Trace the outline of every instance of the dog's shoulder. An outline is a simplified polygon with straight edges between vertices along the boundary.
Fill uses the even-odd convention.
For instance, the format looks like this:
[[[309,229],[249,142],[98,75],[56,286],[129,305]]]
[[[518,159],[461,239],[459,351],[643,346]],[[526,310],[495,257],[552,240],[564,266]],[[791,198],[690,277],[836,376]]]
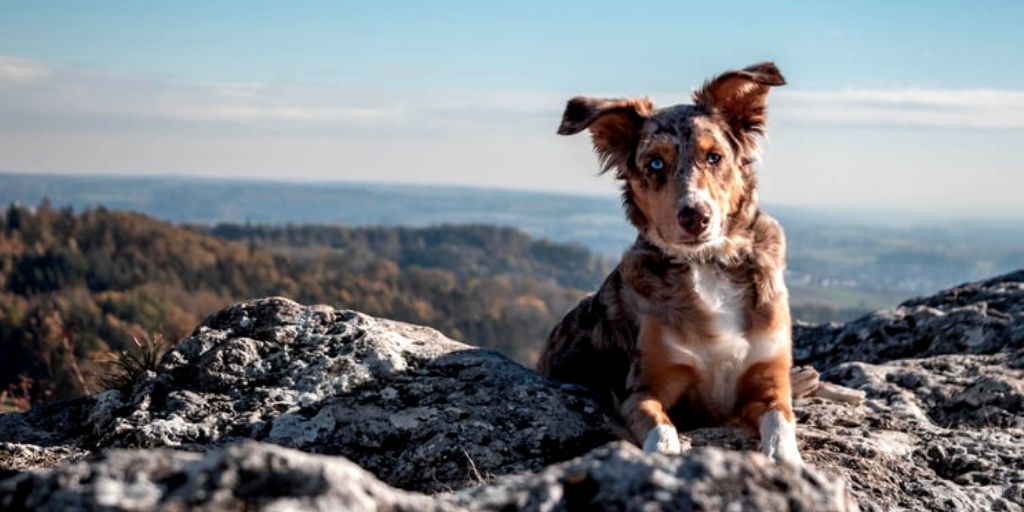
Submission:
[[[596,293],[586,296],[552,329],[538,362],[537,369],[542,374],[561,381],[579,384],[594,388],[607,387],[610,382],[624,382],[635,350],[635,340],[639,327],[635,308],[626,294],[621,265],[613,270]],[[622,378],[608,380],[614,374]],[[615,389],[616,395],[625,390]]]
[[[775,261],[783,262],[785,257],[786,245],[786,237],[781,223],[773,217],[763,211],[759,211],[750,228],[753,236],[753,250],[756,252],[769,252]]]
[[[621,285],[621,274],[617,266],[606,278],[598,290],[585,296],[570,310],[566,312],[549,336],[550,340],[566,338],[571,338],[576,332],[589,330],[603,319],[614,313],[615,309],[614,304],[618,289]]]
[[[788,300],[788,296],[784,282],[784,274],[786,266],[786,240],[783,228],[777,220],[763,211],[759,211],[749,226],[749,233],[751,244],[743,265],[743,272],[752,281],[756,295],[755,303],[760,304],[768,304],[783,300]]]

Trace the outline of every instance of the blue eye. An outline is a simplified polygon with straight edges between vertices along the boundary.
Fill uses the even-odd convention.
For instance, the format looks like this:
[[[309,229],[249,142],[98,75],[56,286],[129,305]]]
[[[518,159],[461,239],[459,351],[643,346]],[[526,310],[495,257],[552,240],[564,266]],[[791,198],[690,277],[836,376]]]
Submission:
[[[720,161],[722,157],[718,154],[713,152],[707,154],[706,159],[707,163],[712,165],[716,164]]]
[[[659,158],[653,158],[648,164],[649,168],[654,171],[659,171],[663,170],[665,165],[663,161]]]

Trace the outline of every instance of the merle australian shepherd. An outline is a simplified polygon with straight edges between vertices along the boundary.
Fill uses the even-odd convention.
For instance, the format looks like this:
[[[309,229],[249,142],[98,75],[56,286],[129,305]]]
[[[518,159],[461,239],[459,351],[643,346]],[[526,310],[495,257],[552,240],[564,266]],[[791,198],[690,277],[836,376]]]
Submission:
[[[601,163],[621,180],[625,214],[638,231],[638,238],[597,292],[582,300],[553,330],[539,361],[539,371],[554,379],[588,386],[614,401],[633,440],[649,452],[678,453],[689,443],[678,434],[676,425],[691,427],[729,424],[745,426],[760,435],[762,451],[774,461],[792,465],[803,464],[796,443],[791,384],[791,322],[784,278],[785,240],[780,224],[759,209],[754,168],[760,136],[764,134],[767,96],[771,87],[783,85],[785,80],[773,63],[762,63],[715,77],[693,94],[693,103],[656,109],[648,98],[616,99],[578,97],[568,101],[558,133],[568,136],[589,129]]]

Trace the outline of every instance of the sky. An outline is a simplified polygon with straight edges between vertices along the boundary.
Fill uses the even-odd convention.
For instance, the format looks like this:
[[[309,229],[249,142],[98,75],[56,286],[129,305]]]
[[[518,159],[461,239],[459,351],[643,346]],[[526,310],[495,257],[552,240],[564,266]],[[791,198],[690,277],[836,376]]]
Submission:
[[[660,107],[687,101],[691,90],[714,74],[764,60],[775,61],[789,82],[769,96],[769,136],[759,168],[762,200],[785,205],[950,215],[1024,217],[1024,172],[1018,152],[1024,143],[1024,2],[903,1],[899,2],[659,2],[388,2],[41,2],[0,2],[0,170],[35,173],[154,175],[179,174],[287,180],[332,180],[461,185],[608,195],[617,193],[611,177],[596,177],[597,164],[586,138],[554,135],[566,100],[573,96],[650,96]]]

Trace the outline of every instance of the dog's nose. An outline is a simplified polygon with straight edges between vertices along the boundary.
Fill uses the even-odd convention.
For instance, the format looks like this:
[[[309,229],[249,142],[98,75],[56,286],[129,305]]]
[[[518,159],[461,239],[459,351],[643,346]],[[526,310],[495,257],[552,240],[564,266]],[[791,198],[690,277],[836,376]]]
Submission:
[[[706,230],[710,222],[710,216],[703,210],[690,206],[686,206],[679,210],[677,215],[677,219],[680,225],[686,232],[692,236],[699,236]]]

